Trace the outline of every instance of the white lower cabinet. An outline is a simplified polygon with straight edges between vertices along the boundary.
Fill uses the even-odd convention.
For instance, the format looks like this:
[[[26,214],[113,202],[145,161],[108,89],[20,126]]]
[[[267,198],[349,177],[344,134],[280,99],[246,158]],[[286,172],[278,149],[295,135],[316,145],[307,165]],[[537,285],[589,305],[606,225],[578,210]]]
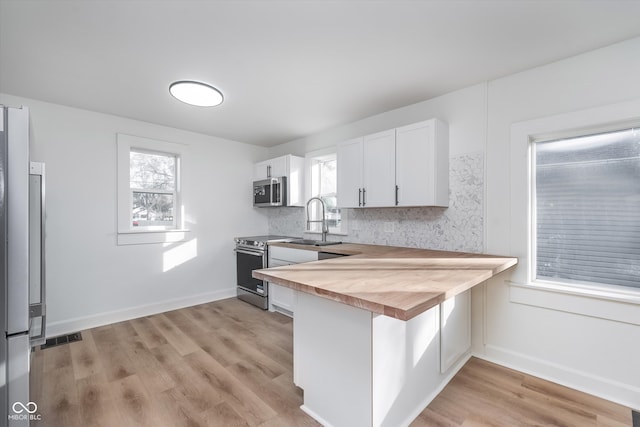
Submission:
[[[469,354],[471,347],[471,290],[466,291],[446,300],[440,304],[440,372],[445,373],[463,357]]]
[[[294,383],[304,390],[304,402],[301,409],[325,426],[380,427],[408,426],[440,392],[470,357],[470,343],[468,339],[470,327],[469,306],[470,290],[458,295],[406,321],[379,314],[296,290],[298,310],[294,319]]]
[[[269,310],[272,311],[281,313],[293,318],[293,316],[295,305],[295,291],[292,289],[284,287],[271,283],[269,285]]]
[[[273,267],[290,265],[318,260],[318,252],[314,251],[279,247],[269,247],[269,257],[268,266]],[[294,290],[277,284],[269,283],[269,311],[274,311],[293,317],[295,309],[296,294]]]

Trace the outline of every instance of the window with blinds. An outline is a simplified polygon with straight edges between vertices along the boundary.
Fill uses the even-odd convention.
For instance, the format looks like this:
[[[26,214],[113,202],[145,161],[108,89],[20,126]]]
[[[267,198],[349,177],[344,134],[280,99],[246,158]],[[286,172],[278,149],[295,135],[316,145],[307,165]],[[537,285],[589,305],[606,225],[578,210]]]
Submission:
[[[550,141],[539,141],[533,143],[534,173],[534,210],[535,274],[537,279],[568,283],[589,283],[626,286],[640,288],[640,129],[626,129],[611,132]]]

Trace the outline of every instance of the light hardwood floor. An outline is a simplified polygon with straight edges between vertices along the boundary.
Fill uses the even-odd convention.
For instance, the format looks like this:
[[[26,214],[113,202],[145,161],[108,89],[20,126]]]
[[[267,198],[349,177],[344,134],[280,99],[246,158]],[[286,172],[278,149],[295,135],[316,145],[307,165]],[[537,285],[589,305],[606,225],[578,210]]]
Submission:
[[[292,384],[292,320],[279,314],[264,312],[234,298],[82,331],[82,341],[36,351],[33,361],[31,383],[33,401],[37,403],[41,420],[32,422],[33,426],[61,427],[118,426],[190,427],[205,426],[318,426],[316,422],[301,411],[302,391]],[[421,413],[411,426],[632,426],[631,409],[477,359],[472,358],[437,398]]]

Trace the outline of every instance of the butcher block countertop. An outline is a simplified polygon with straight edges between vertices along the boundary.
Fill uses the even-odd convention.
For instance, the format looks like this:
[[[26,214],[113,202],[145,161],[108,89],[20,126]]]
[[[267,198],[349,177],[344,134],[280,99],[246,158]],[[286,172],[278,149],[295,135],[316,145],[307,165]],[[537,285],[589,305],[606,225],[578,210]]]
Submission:
[[[348,256],[318,261],[253,271],[253,277],[283,286],[402,320],[409,320],[419,314],[517,264],[517,258],[491,255],[348,243],[321,247],[286,243],[275,243],[270,245],[299,249],[339,254]]]

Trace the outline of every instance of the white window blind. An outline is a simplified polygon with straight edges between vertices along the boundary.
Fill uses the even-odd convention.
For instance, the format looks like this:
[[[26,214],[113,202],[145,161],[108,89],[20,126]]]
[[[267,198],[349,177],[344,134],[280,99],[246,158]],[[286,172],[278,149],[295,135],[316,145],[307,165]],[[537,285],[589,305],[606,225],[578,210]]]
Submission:
[[[577,282],[640,287],[640,129],[626,129],[612,132],[534,143],[534,214],[535,274],[538,279],[572,283]]]

